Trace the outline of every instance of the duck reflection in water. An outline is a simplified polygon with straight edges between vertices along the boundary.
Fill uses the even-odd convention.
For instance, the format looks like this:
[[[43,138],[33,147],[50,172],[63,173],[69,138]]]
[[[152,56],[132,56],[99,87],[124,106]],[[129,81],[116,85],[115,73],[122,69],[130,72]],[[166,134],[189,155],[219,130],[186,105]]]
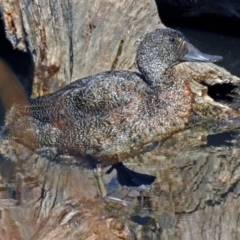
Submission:
[[[96,176],[101,175],[101,167],[112,166],[108,172],[116,167],[118,180],[122,185],[133,186],[150,185],[156,177],[148,175],[137,173],[124,166],[121,162],[128,158],[151,150],[156,147],[158,142],[168,137],[178,130],[183,129],[185,125],[192,117],[193,94],[189,86],[188,80],[181,77],[172,66],[185,61],[214,62],[222,59],[222,57],[203,54],[192,45],[180,32],[167,28],[156,30],[146,35],[138,47],[136,61],[140,72],[122,71],[111,71],[80,79],[51,94],[29,100],[27,105],[15,107],[14,117],[11,123],[3,128],[2,133],[3,138],[11,139],[51,159],[72,164],[72,157],[77,164],[95,169]],[[103,196],[107,194],[104,187],[100,182],[100,191]]]

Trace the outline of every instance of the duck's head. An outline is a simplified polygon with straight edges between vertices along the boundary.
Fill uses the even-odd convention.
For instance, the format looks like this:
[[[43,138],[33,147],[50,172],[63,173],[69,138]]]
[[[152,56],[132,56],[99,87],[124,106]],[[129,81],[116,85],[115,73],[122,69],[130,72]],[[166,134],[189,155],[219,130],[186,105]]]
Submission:
[[[177,64],[185,61],[204,62],[215,62],[221,60],[222,58],[221,56],[211,55],[205,54],[201,52],[190,43],[184,36],[181,32],[172,29],[166,28],[158,29],[146,35],[140,44],[138,48],[137,55],[136,59],[140,70],[145,76],[149,83],[153,81],[155,77],[159,77],[169,68]]]

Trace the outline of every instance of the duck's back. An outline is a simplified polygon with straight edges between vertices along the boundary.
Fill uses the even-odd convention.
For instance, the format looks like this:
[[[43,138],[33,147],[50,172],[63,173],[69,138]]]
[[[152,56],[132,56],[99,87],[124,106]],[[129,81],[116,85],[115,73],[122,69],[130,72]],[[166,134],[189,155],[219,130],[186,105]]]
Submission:
[[[33,117],[41,121],[50,121],[53,119],[61,118],[62,115],[69,113],[74,116],[84,117],[97,115],[104,112],[105,114],[127,103],[137,96],[140,97],[145,97],[147,85],[138,73],[125,71],[115,71],[113,72],[107,72],[88,77],[75,81],[63,88],[51,94],[40,97],[34,99],[30,99],[29,104],[23,112],[23,114],[27,113],[31,113]]]

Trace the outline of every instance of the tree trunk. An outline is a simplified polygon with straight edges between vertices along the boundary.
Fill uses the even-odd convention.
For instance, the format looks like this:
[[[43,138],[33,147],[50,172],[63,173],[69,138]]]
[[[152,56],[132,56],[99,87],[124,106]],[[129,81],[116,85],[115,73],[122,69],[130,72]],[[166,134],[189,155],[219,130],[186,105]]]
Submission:
[[[28,47],[34,59],[35,65],[35,76],[33,90],[33,96],[43,95],[71,82],[77,79],[104,71],[116,69],[127,69],[134,68],[135,54],[138,40],[146,33],[159,27],[160,22],[154,0],[112,1],[113,0],[88,1],[69,0],[59,1],[40,1],[22,0],[18,1],[14,0],[9,1],[1,0],[2,11],[8,39],[11,41],[14,47],[24,50]]]
[[[189,79],[195,97],[194,112],[199,121],[190,123],[187,128],[167,139],[152,151],[126,161],[128,165],[138,171],[156,175],[157,179],[153,185],[153,192],[144,194],[148,202],[149,223],[142,227],[136,219],[144,219],[141,211],[145,213],[143,208],[126,208],[121,205],[109,203],[97,198],[97,190],[94,177],[90,170],[52,163],[15,142],[4,141],[0,149],[2,156],[0,160],[0,239],[111,239],[133,239],[132,230],[139,239],[238,239],[239,214],[237,210],[240,204],[239,193],[240,164],[239,139],[236,128],[240,127],[238,104],[233,100],[228,104],[214,101],[209,94],[209,88],[218,84],[223,87],[228,85],[239,86],[240,80],[214,64],[197,64],[189,63],[176,66],[180,74]],[[1,0],[2,13],[8,38],[16,48],[23,50],[29,49],[35,61],[35,72],[33,96],[46,94],[76,79],[103,71],[117,69],[134,69],[135,53],[138,42],[146,33],[160,26],[157,9],[153,0],[123,1],[100,0],[96,1],[59,1]],[[221,139],[221,134],[226,134],[229,140],[217,146],[212,142],[213,137]],[[136,198],[131,191],[126,198],[136,204]],[[107,183],[113,177],[114,173],[104,178]],[[130,221],[130,216],[135,219],[135,223]],[[126,197],[122,191],[120,197]]]
[[[135,69],[135,53],[139,40],[148,32],[159,27],[160,22],[154,0],[126,1],[115,2],[110,0],[88,1],[45,1],[13,0],[9,1],[1,0],[1,9],[7,37],[14,47],[24,51],[28,50],[32,55],[35,65],[35,69],[33,89],[33,97],[52,92],[76,79],[104,71],[116,69]],[[95,180],[91,171],[51,163],[22,146],[7,141],[1,145],[1,153],[6,157],[1,159],[5,167],[1,168],[1,183],[3,190],[0,202],[1,213],[0,218],[1,223],[0,232],[0,239],[30,239],[35,235],[34,239],[55,239],[51,235],[54,230],[58,239],[79,239],[79,233],[82,239],[119,239],[131,237],[127,222],[122,222],[121,217],[108,214],[108,206],[102,207],[98,200],[93,199],[97,196],[97,190]],[[72,227],[68,224],[72,219],[73,204],[77,210],[84,209],[78,216]],[[73,230],[81,222],[86,228],[79,228],[75,231],[69,231],[69,227]],[[78,199],[75,203],[64,204],[68,198],[73,202]],[[44,226],[43,218],[49,227]],[[4,69],[5,62],[0,62]],[[8,71],[7,65],[4,72]],[[101,219],[105,214],[105,220]],[[10,107],[5,103],[6,108]],[[16,82],[12,78],[12,83]]]

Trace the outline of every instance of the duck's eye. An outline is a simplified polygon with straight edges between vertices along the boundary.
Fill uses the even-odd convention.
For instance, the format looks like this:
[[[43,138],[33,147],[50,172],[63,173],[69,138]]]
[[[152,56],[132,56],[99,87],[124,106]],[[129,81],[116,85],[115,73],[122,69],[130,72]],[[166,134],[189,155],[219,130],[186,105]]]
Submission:
[[[175,38],[169,38],[170,43],[171,42],[175,42]]]

